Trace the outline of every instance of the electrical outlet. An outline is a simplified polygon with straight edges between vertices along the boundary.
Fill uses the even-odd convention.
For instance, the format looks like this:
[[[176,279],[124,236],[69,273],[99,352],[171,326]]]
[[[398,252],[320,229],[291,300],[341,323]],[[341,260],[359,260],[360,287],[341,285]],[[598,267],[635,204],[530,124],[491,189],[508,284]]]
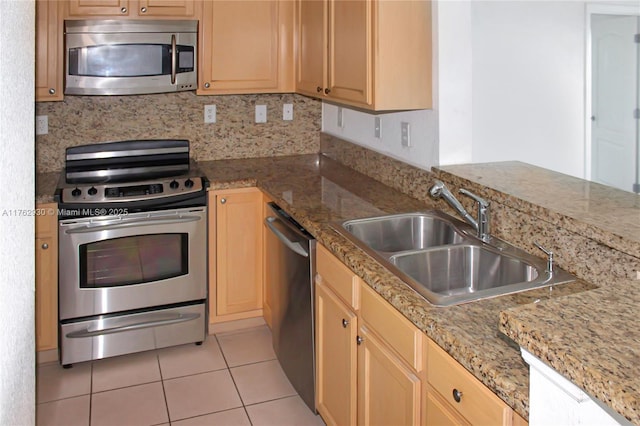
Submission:
[[[380,139],[381,139],[381,133],[382,131],[381,126],[382,126],[380,117],[375,117],[374,120],[374,137]]]
[[[401,122],[401,143],[403,147],[407,148],[411,146],[410,141],[410,124],[407,122]]]
[[[337,118],[337,125],[339,128],[343,128],[344,126],[344,116],[343,109],[342,107],[338,107]]]
[[[35,130],[35,134],[38,135],[44,135],[48,134],[48,117],[47,115],[43,115],[41,116],[36,116]]]
[[[283,107],[283,116],[282,120],[289,121],[293,120],[293,104],[284,104]]]
[[[266,123],[267,121],[267,106],[265,105],[256,105],[255,108],[255,122],[258,123]]]
[[[204,122],[207,123],[216,123],[216,105],[205,105],[204,110]]]

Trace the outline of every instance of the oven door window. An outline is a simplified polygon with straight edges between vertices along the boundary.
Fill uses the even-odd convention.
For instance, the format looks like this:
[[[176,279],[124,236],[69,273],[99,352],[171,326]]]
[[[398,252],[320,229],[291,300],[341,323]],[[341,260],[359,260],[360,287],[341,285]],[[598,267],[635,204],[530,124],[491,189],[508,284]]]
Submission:
[[[122,286],[153,282],[176,277],[188,274],[188,234],[183,233],[155,234],[131,236],[89,243],[80,246],[80,288],[96,288]]]

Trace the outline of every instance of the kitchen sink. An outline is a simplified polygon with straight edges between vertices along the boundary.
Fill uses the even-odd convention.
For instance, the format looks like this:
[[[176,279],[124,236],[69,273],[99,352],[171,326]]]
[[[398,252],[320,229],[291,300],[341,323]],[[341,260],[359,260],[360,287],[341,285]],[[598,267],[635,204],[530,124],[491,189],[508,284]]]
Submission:
[[[488,243],[476,237],[473,228],[463,222],[440,211],[428,211],[349,220],[333,224],[334,228],[383,265],[431,303],[438,306],[448,306],[562,283],[576,279],[572,275],[556,267],[549,273],[547,262],[507,243],[495,237],[491,237]]]
[[[451,244],[458,244],[464,241],[464,236],[449,220],[436,212],[429,213],[411,213],[345,221],[342,226],[345,230],[368,247],[376,251],[389,253],[410,250],[423,249]]]

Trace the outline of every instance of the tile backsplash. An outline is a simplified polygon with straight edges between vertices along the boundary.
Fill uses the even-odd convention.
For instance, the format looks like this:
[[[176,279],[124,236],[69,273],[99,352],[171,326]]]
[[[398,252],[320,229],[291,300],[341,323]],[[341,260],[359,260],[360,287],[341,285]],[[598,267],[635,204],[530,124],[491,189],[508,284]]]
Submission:
[[[36,115],[48,115],[48,134],[36,136],[36,172],[58,171],[64,167],[64,152],[66,147],[102,142],[132,139],[151,139],[174,138],[191,140],[191,156],[197,160],[209,160],[317,153],[320,149],[321,101],[294,94],[197,96],[192,92],[135,96],[67,96],[63,102],[36,103]],[[204,105],[216,105],[217,119],[215,124],[204,124]],[[267,105],[267,123],[255,124],[255,105]],[[283,104],[293,104],[293,121],[282,121]]]

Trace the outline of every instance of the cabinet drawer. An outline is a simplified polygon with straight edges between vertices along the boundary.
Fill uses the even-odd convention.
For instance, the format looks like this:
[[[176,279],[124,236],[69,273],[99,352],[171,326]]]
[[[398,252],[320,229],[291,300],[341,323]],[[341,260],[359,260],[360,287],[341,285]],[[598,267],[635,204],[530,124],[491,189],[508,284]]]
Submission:
[[[422,332],[401,314],[391,305],[366,284],[361,283],[361,316],[379,336],[383,338],[388,345],[396,351],[399,356],[418,372],[422,370]]]
[[[427,346],[428,350],[427,357],[427,375],[429,384],[456,410],[468,421],[473,424],[492,424],[499,425],[511,424],[512,410],[499,398],[436,344],[430,340]],[[458,403],[453,397],[454,390],[460,391],[461,395]]]
[[[323,284],[329,287],[344,301],[356,310],[359,310],[359,287],[360,279],[348,268],[343,264],[324,247],[318,244],[316,255],[316,265],[317,271],[321,278]]]

